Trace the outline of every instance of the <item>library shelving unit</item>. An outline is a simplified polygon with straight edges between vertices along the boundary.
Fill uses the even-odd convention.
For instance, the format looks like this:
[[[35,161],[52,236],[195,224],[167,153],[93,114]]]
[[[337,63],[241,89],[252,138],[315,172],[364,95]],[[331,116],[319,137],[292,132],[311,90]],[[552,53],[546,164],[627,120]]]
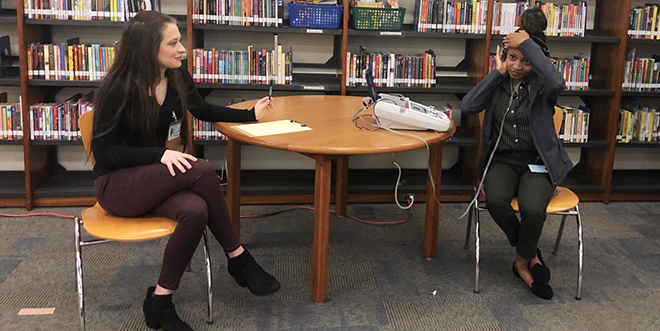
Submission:
[[[611,196],[612,201],[660,200],[660,181],[656,180],[660,177],[660,170],[654,169],[620,170],[613,169],[612,173]],[[616,143],[616,150],[620,150],[632,148],[639,148],[644,149],[643,153],[658,153],[660,150],[660,142],[657,141],[649,142],[632,141],[628,143]],[[649,99],[656,99],[660,98],[660,91],[629,91],[623,90],[620,97],[631,97],[642,100]],[[627,37],[623,41],[627,48],[647,45],[651,45],[660,51],[660,40],[654,39],[637,39]]]
[[[573,45],[589,43],[591,47],[591,79],[588,91],[565,91],[561,96],[577,96],[592,110],[588,142],[565,146],[580,148],[580,160],[563,185],[573,189],[583,200],[609,202],[613,200],[660,200],[660,184],[653,180],[660,172],[655,170],[614,171],[614,156],[617,148],[647,147],[651,154],[660,143],[616,144],[616,136],[619,109],[622,96],[648,97],[657,98],[660,92],[622,92],[623,72],[627,45],[636,42],[658,44],[660,41],[632,40],[627,38],[631,0],[599,0],[587,9],[595,14],[593,30],[588,30],[584,37],[548,37],[549,41],[559,43],[568,49]],[[465,71],[466,78],[438,78],[434,88],[379,88],[380,92],[413,95],[453,94],[461,98],[487,74],[490,49],[503,38],[492,34],[493,12],[488,10],[485,34],[449,34],[437,32],[418,33],[408,24],[399,34],[349,29],[349,0],[343,0],[344,11],[340,30],[322,30],[322,34],[333,35],[333,57],[325,64],[293,63],[294,70],[300,67],[334,69],[341,74],[294,74],[293,85],[274,85],[273,90],[285,93],[312,91],[317,93],[367,95],[365,87],[347,87],[344,78],[347,72],[346,55],[351,38],[359,36],[376,37],[394,41],[392,51],[397,52],[395,44],[411,38],[445,40],[458,39],[466,41],[465,58],[456,70]],[[38,206],[93,204],[92,177],[90,172],[66,172],[57,163],[57,147],[69,144],[82,145],[78,142],[31,141],[24,138],[25,168],[23,176],[11,179],[25,186],[25,206],[29,209]],[[27,106],[35,103],[50,101],[61,87],[94,88],[98,82],[28,80],[26,46],[34,42],[52,42],[52,27],[56,25],[119,28],[123,23],[85,21],[27,20],[23,14],[23,0],[18,0],[15,20],[5,15],[0,16],[0,24],[7,22],[18,25],[21,72],[19,80],[0,81],[0,85],[20,85],[24,108],[23,121],[28,124]],[[458,164],[442,172],[440,195],[442,201],[467,201],[478,180],[478,158],[482,142],[478,117],[462,115],[460,128],[452,139],[443,145],[459,148]],[[245,171],[242,176],[243,203],[296,202],[312,202],[313,170],[282,170],[274,177],[271,171]],[[191,60],[193,48],[214,47],[204,43],[204,36],[235,31],[271,34],[303,34],[320,32],[286,27],[273,28],[257,27],[242,27],[193,23],[193,0],[187,0],[187,16],[179,18],[179,26],[186,29],[188,56]],[[348,202],[372,202],[391,201],[391,187],[378,186],[382,176],[394,175],[394,170],[349,170]],[[417,201],[424,201],[426,170],[403,169],[408,193],[418,193]],[[268,85],[217,84],[199,83],[203,96],[213,90],[268,90]],[[226,141],[205,141],[189,139],[188,143],[199,154],[208,145],[226,145]],[[11,189],[2,184],[0,188],[0,205],[7,202]],[[228,145],[228,158],[240,157]],[[23,127],[25,137],[29,137],[29,125]],[[488,0],[488,8],[493,8],[494,0]],[[347,164],[337,164],[341,168],[347,168]],[[192,70],[192,61],[187,62]]]
[[[11,207],[25,206],[26,202],[25,179],[24,171],[12,171],[0,170],[0,206]],[[16,10],[4,9],[0,11],[0,29],[4,26],[15,25],[17,21],[16,16]],[[11,76],[0,77],[0,93],[4,92],[4,87],[19,87],[21,82],[18,76]],[[23,144],[23,140],[0,140],[0,146],[10,146],[8,145],[18,146]],[[1,37],[5,33],[0,33]]]

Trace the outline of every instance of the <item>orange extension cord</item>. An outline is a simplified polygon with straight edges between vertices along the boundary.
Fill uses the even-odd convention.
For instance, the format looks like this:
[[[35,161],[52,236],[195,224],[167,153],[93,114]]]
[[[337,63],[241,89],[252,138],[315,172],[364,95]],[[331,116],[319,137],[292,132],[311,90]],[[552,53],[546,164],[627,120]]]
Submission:
[[[389,222],[378,222],[363,220],[352,215],[346,214],[346,217],[358,222],[371,225],[393,225],[400,224],[408,222],[411,217],[413,213],[413,207],[408,210],[408,215],[405,219]],[[10,217],[15,218],[22,217],[45,216],[49,216],[67,219],[74,219],[76,216],[58,214],[56,213],[39,213],[17,214],[10,214],[0,213],[0,217]],[[313,211],[315,209],[313,207],[301,206],[295,206],[293,207],[286,208],[273,212],[264,214],[250,215],[245,215],[239,216],[243,219],[252,218],[259,218],[271,216],[285,212],[298,209],[305,210],[309,210]],[[334,210],[330,210],[330,212],[334,212]]]

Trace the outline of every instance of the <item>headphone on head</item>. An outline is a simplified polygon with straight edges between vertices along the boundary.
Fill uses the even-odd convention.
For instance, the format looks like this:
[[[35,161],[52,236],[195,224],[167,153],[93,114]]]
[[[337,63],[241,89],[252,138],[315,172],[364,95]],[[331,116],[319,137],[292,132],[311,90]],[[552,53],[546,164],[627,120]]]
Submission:
[[[550,50],[542,39],[528,32],[529,36],[540,48],[543,53],[546,57],[550,57]],[[508,48],[504,47],[501,52],[501,61],[505,61],[507,56],[508,50]],[[518,31],[522,30],[523,29],[519,29]]]

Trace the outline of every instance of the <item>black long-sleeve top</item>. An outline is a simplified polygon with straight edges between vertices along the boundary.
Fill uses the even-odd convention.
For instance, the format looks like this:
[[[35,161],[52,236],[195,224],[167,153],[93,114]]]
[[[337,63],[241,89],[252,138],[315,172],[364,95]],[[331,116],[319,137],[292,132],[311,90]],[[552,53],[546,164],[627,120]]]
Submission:
[[[92,140],[92,151],[96,162],[94,168],[94,176],[98,177],[118,169],[133,167],[155,163],[159,163],[166,149],[165,145],[167,138],[169,126],[174,120],[173,111],[177,119],[183,118],[184,114],[179,97],[174,88],[168,85],[166,97],[159,109],[156,126],[156,142],[151,144],[145,143],[141,132],[133,127],[131,111],[144,111],[136,99],[124,110],[117,126],[105,135]],[[255,112],[244,109],[235,109],[207,103],[198,92],[192,78],[186,69],[183,67],[176,71],[181,73],[185,87],[188,110],[197,118],[204,121],[243,122],[256,121]],[[104,100],[98,100],[95,106],[95,117],[100,115],[99,123],[107,123],[112,120],[124,97],[120,84],[111,84],[111,89]]]

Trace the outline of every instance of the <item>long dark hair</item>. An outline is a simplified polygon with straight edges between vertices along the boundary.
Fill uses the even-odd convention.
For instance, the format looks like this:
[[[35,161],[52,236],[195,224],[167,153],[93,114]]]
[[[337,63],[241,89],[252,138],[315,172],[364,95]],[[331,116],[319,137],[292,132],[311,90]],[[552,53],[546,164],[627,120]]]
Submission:
[[[153,92],[160,79],[160,67],[158,61],[158,56],[162,38],[162,33],[167,24],[176,24],[176,20],[170,16],[154,11],[141,11],[124,25],[117,55],[115,61],[100,86],[94,102],[97,108],[110,97],[110,93],[118,89],[122,91],[121,103],[110,123],[99,123],[100,116],[94,116],[93,138],[103,136],[116,128],[123,113],[129,110],[133,127],[132,137],[140,137],[144,145],[153,145],[156,141],[156,125],[159,105]],[[181,75],[178,69],[167,69],[165,75],[168,80],[168,85],[173,86],[179,97],[182,109],[186,110],[186,96]],[[186,135],[185,114],[182,129],[182,136]]]

